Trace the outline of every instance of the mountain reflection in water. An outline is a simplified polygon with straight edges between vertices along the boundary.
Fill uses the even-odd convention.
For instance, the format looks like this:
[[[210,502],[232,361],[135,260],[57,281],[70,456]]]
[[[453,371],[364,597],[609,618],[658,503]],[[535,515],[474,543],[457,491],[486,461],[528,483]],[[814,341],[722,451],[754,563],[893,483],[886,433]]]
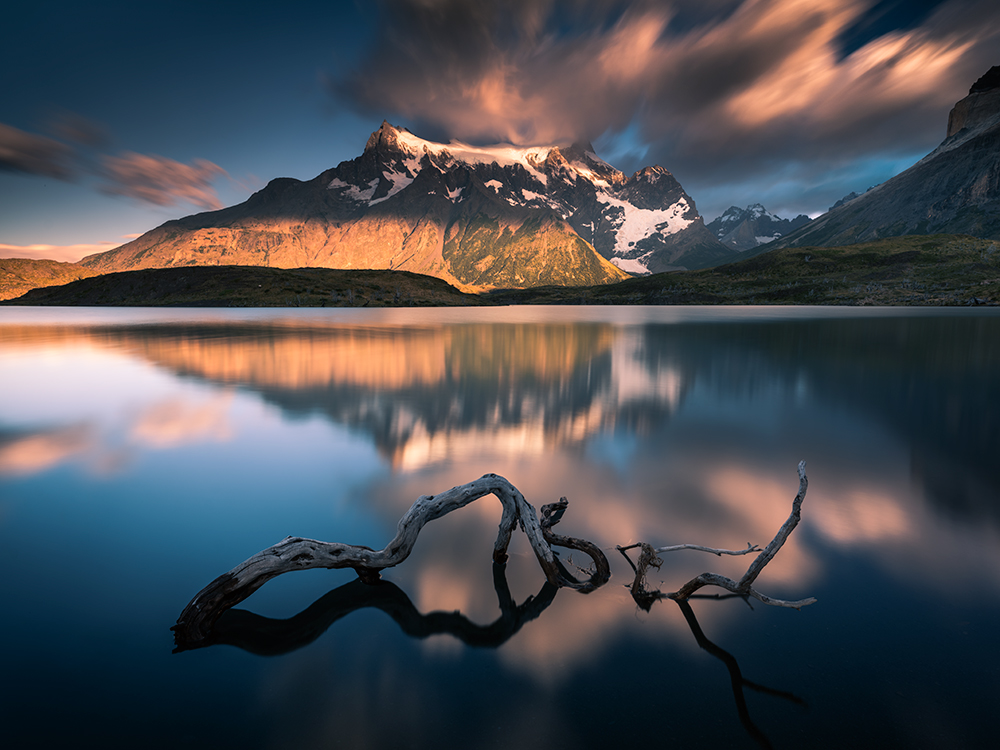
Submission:
[[[445,633],[411,644],[358,613],[336,626],[352,647],[331,632],[277,661],[249,662],[222,649],[201,649],[159,664],[162,631],[204,583],[287,534],[382,547],[413,500],[495,471],[511,480],[536,507],[565,495],[571,501],[561,528],[607,549],[641,540],[660,545],[687,542],[734,549],[767,542],[787,515],[801,458],[808,462],[810,486],[801,524],[762,576],[761,587],[777,597],[820,599],[804,612],[749,610],[740,600],[692,605],[705,631],[736,654],[744,671],[807,699],[809,713],[750,703],[753,725],[776,746],[797,746],[804,735],[818,746],[988,746],[987,708],[996,701],[997,648],[987,639],[1000,609],[1000,316],[879,311],[867,317],[775,311],[769,321],[738,310],[684,317],[668,311],[559,311],[524,322],[522,312],[364,314],[152,315],[137,325],[125,311],[80,322],[23,312],[0,318],[0,531],[13,559],[29,558],[32,538],[55,538],[65,559],[91,561],[78,570],[54,561],[3,585],[5,599],[31,615],[3,625],[3,642],[29,644],[9,657],[13,669],[66,672],[65,690],[82,689],[98,663],[80,663],[67,632],[49,654],[30,634],[76,618],[99,631],[120,632],[120,596],[129,591],[132,641],[105,646],[108,674],[122,676],[136,659],[151,676],[147,693],[198,678],[237,712],[251,685],[275,708],[249,722],[248,735],[330,742],[334,719],[357,746],[377,747],[401,738],[358,722],[379,722],[361,694],[334,708],[335,688],[315,672],[320,663],[336,667],[406,718],[460,722],[443,708],[428,708],[432,696],[461,703],[482,728],[455,726],[453,745],[495,744],[495,713],[454,692],[515,690],[548,716],[568,707],[556,691],[585,683],[616,693],[624,674],[655,673],[655,692],[605,694],[587,732],[563,718],[524,746],[658,740],[650,725],[612,723],[624,711],[666,714],[695,726],[677,730],[677,743],[745,746],[752,738],[706,709],[720,686],[717,661],[703,661],[688,618],[673,605],[640,615],[623,588],[630,571],[612,557],[613,581],[590,597],[564,591],[487,657],[471,655]],[[486,498],[425,527],[413,556],[389,575],[417,612],[458,611],[471,623],[499,621],[489,556],[501,508]],[[253,594],[249,608],[282,619],[351,577],[286,575]],[[505,580],[510,601],[541,602],[539,568],[516,534]],[[659,571],[666,590],[707,569],[738,577],[747,562],[674,552]],[[40,677],[7,699],[15,717],[64,694]],[[110,686],[95,693],[133,706],[138,724],[150,707]],[[175,692],[171,710],[200,716],[190,693]],[[45,603],[33,592],[68,588],[80,596]],[[396,688],[392,699],[367,670],[377,667]],[[316,703],[301,700],[301,681],[316,685]],[[415,747],[435,744],[421,729],[408,737]],[[871,704],[883,707],[879,720],[864,718]]]

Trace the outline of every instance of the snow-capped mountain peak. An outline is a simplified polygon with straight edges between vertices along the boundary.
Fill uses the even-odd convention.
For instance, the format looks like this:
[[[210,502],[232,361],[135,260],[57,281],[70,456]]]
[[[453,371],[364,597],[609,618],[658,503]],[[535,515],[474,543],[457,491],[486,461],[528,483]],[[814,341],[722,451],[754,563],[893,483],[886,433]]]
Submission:
[[[443,144],[420,138],[404,128],[394,126],[384,120],[381,127],[368,140],[365,150],[402,158],[408,171],[415,174],[424,156],[428,157],[431,164],[443,170],[458,164],[471,165],[495,165],[501,167],[520,166],[543,185],[547,183],[549,171],[561,167],[597,185],[608,186],[624,181],[624,175],[598,157],[589,143],[576,143],[569,146],[520,146],[504,143],[481,146],[472,145],[456,140]]]
[[[708,229],[713,232],[722,244],[738,251],[743,252],[771,242],[807,223],[810,219],[802,214],[791,220],[784,219],[770,212],[761,203],[754,203],[743,209],[732,206],[720,216],[707,225]]]
[[[691,199],[667,169],[651,166],[629,177],[599,158],[589,142],[528,147],[509,144],[481,146],[454,141],[439,144],[385,122],[369,138],[362,153],[306,181],[278,177],[239,205],[173,220],[112,251],[92,257],[92,267],[112,270],[205,263],[398,270],[434,275],[467,291],[549,285],[587,286],[624,280],[627,274],[709,266],[729,261],[736,257],[708,232]]]
[[[420,138],[404,128],[385,122],[368,139],[363,156],[339,166],[331,175],[327,188],[338,198],[360,210],[427,193],[449,197],[453,204],[471,199],[475,194],[492,203],[503,203],[508,208],[553,213],[608,260],[630,273],[647,273],[681,267],[698,267],[724,261],[725,250],[708,234],[692,200],[669,171],[659,166],[647,166],[629,177],[597,156],[590,142],[578,142],[567,145],[521,146],[510,144],[474,145],[455,140],[445,144]],[[468,188],[457,194],[455,190],[468,182]]]

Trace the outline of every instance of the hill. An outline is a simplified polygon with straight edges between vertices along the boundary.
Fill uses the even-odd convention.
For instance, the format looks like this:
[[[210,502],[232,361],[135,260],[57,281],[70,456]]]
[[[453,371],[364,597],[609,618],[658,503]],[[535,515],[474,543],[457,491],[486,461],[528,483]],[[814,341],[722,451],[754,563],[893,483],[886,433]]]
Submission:
[[[447,306],[481,304],[480,297],[463,293],[439,279],[402,271],[348,271],[315,268],[281,269],[251,266],[206,266],[117,272],[87,278],[60,286],[35,289],[5,304],[74,306],[285,307]]]
[[[259,267],[191,267],[120,272],[37,290],[4,304],[45,305],[280,306],[422,306],[535,304],[706,305],[802,304],[817,305],[1000,305],[1000,243],[966,236],[938,235],[901,237],[842,247],[781,248],[724,266],[689,272],[669,272],[630,279],[616,284],[571,288],[552,286],[529,289],[496,290],[479,295],[465,294],[438,279],[398,271],[340,271],[328,269],[274,269]]]
[[[39,260],[16,258],[2,258],[0,262],[0,301],[17,298],[32,289],[65,284],[72,281],[97,275],[97,271],[72,263],[66,263],[49,260]]]
[[[510,304],[559,304],[752,305],[759,304],[842,305],[943,305],[1000,304],[1000,243],[966,236],[936,235],[895,238],[841,247],[780,248],[734,263],[700,271],[670,273],[632,279],[622,283],[578,292],[553,288],[493,294],[495,301]]]

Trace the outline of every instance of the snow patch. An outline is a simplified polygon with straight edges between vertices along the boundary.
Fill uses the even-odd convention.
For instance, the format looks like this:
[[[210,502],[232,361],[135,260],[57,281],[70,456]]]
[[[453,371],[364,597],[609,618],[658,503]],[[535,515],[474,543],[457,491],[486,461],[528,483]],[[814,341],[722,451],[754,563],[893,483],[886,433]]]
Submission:
[[[559,213],[563,219],[567,219],[567,207],[559,202],[545,195],[541,194],[525,189],[520,190],[526,201],[534,201],[542,203],[546,205]]]
[[[635,274],[644,275],[651,274],[645,263],[648,259],[651,253],[648,253],[636,259],[627,259],[619,257],[610,258],[610,262],[624,271]]]
[[[625,254],[635,243],[655,234],[668,236],[684,230],[693,223],[693,219],[688,219],[684,217],[691,208],[683,197],[667,209],[641,209],[632,204],[604,193],[599,193],[596,197],[599,202],[622,209],[622,213],[616,215],[612,221],[616,228],[616,242],[614,251],[616,255]]]
[[[378,179],[373,180],[369,183],[369,188],[362,191],[359,187],[346,183],[337,177],[328,184],[328,189],[337,190],[342,190],[347,189],[345,195],[355,201],[362,202],[370,200],[376,189],[379,183]]]
[[[404,189],[413,182],[413,178],[404,173],[393,171],[383,172],[383,177],[393,184],[386,195],[378,199],[369,201],[369,206],[373,206],[379,203],[384,202]],[[378,181],[375,181],[376,186]]]
[[[447,195],[450,201],[454,203],[462,194],[464,189],[463,187],[459,187],[454,190],[450,190]]]
[[[570,163],[570,167],[575,173],[599,187],[610,187],[610,183],[588,168],[578,163],[574,162]]]
[[[495,191],[499,191],[499,188],[503,187],[503,183],[499,181],[494,179],[484,183],[486,187],[490,187]]]
[[[779,232],[771,236],[756,236],[755,239],[757,245],[762,245],[774,241],[782,236]]]

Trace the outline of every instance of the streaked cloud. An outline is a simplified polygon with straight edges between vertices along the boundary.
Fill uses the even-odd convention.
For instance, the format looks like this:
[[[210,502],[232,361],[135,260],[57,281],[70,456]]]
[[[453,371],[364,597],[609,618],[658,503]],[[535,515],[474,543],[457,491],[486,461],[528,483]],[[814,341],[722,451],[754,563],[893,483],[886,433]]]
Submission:
[[[103,192],[125,196],[157,205],[167,206],[182,202],[213,210],[220,209],[222,205],[211,183],[216,177],[227,176],[226,171],[212,162],[202,159],[197,159],[189,165],[165,157],[126,152],[118,156],[105,156],[102,160],[102,175],[108,182],[100,188]]]
[[[807,183],[850,161],[883,153],[924,153],[943,139],[947,111],[993,63],[1000,30],[1000,9],[990,0],[949,0],[917,26],[858,40],[857,33],[878,11],[871,0],[745,0],[741,2],[555,2],[509,3],[492,0],[384,0],[381,30],[363,64],[332,87],[364,112],[397,113],[435,137],[537,143],[603,138],[613,151],[618,136],[649,146],[644,161],[659,163],[701,186],[746,177],[767,185],[777,174]]]
[[[102,193],[122,196],[159,206],[187,203],[206,209],[220,209],[222,205],[212,184],[216,178],[229,176],[223,168],[206,159],[197,159],[188,164],[162,156],[125,152],[116,155],[96,153],[94,149],[107,143],[109,138],[101,125],[67,111],[51,122],[48,128],[62,140],[26,132],[0,122],[0,170],[45,176],[68,181],[83,175],[96,173],[104,182],[98,186]]]
[[[19,172],[65,180],[71,179],[75,174],[73,150],[65,144],[48,137],[29,133],[0,122],[0,170]]]

